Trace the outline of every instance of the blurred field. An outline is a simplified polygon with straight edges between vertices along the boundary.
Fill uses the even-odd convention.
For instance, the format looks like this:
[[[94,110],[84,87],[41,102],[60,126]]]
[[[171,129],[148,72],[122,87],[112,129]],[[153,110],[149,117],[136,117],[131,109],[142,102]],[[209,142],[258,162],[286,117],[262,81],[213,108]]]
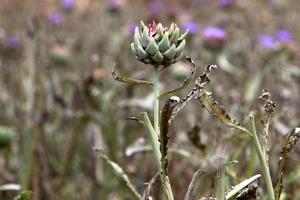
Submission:
[[[277,106],[270,122],[270,152],[269,161],[273,185],[277,184],[278,164],[281,150],[288,132],[300,125],[300,57],[299,50],[300,28],[300,3],[295,0],[238,0],[234,1],[202,0],[163,1],[149,0],[79,0],[75,1],[33,0],[0,0],[0,200],[11,200],[23,190],[33,191],[32,199],[99,199],[103,200],[134,199],[124,184],[101,159],[93,147],[103,150],[110,159],[122,167],[139,193],[143,194],[145,184],[158,172],[151,151],[143,148],[149,146],[147,131],[141,124],[127,119],[146,111],[152,117],[152,92],[150,87],[125,84],[115,81],[111,75],[112,66],[116,62],[116,72],[125,76],[151,80],[151,66],[138,62],[130,50],[134,29],[142,21],[149,23],[154,19],[168,26],[174,21],[182,30],[189,29],[185,54],[193,58],[199,75],[207,64],[218,64],[218,70],[211,74],[210,90],[231,116],[242,124],[248,127],[250,113],[255,115],[258,129],[262,127],[260,122],[264,115],[263,102],[257,98],[267,88]],[[176,200],[183,199],[195,171],[199,169],[207,172],[200,178],[193,191],[194,199],[214,195],[216,174],[219,168],[217,159],[221,157],[227,162],[234,160],[239,162],[229,166],[226,175],[227,186],[234,185],[262,171],[249,137],[225,126],[198,103],[193,101],[174,121],[171,127],[169,146],[176,152],[169,154],[169,176]],[[282,199],[300,200],[300,147],[297,143],[294,152],[290,153],[285,170]],[[188,63],[183,59],[160,74],[161,89],[166,91],[179,86],[190,70]],[[225,34],[220,43],[212,47],[208,45],[211,38],[203,33],[210,27],[219,28]],[[157,180],[153,187],[153,199],[162,199],[161,181]],[[258,199],[265,199],[266,190],[262,177],[259,181]],[[193,83],[185,89],[174,94],[182,98],[192,89]],[[1,186],[12,183],[16,188],[7,190]]]

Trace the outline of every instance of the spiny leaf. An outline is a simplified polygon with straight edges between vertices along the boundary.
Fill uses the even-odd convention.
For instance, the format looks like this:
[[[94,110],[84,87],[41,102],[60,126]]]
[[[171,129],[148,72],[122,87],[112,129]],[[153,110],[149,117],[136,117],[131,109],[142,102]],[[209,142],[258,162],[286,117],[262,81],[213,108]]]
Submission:
[[[174,108],[173,112],[170,118],[170,121],[172,121],[183,108],[187,105],[190,100],[194,99],[202,93],[204,89],[204,86],[210,81],[208,77],[211,72],[218,67],[215,65],[207,65],[202,75],[197,78],[195,82],[195,86],[192,90],[186,97],[182,98],[176,107],[177,108]],[[192,62],[192,60],[189,61]]]
[[[288,153],[290,153],[294,148],[300,137],[300,127],[299,127],[297,128],[296,128],[292,131],[289,134],[283,146],[279,160],[279,170],[277,183],[276,188],[276,192],[275,199],[278,200],[280,199],[280,197],[283,187],[283,181],[284,171],[286,166],[286,162],[288,158]]]
[[[138,192],[136,190],[130,181],[128,177],[120,166],[116,163],[110,160],[105,154],[102,150],[95,148],[94,149],[95,151],[99,153],[100,158],[108,164],[111,168],[117,177],[119,177],[125,183],[127,188],[129,189],[136,199],[141,200],[142,200],[142,198]]]
[[[189,75],[183,82],[181,86],[177,88],[170,91],[164,93],[159,96],[159,98],[161,98],[167,95],[169,95],[175,92],[177,92],[183,89],[194,79],[196,68],[194,61],[189,57],[186,57],[186,59],[191,65],[191,70]]]
[[[196,183],[196,182],[200,176],[204,174],[205,172],[201,170],[197,170],[194,175],[189,185],[187,192],[186,192],[184,200],[191,200],[192,191]]]
[[[239,194],[239,192],[240,192],[246,187],[250,184],[257,180],[257,179],[261,177],[261,176],[262,175],[258,174],[254,176],[253,176],[250,178],[243,181],[237,185],[233,187],[232,188],[225,196],[225,199],[228,200],[233,198]]]
[[[153,83],[145,80],[141,80],[127,77],[123,77],[119,76],[115,73],[115,63],[112,69],[112,76],[115,80],[126,83],[133,84],[138,84],[153,85]]]
[[[169,128],[171,121],[169,121],[170,118],[173,110],[180,100],[179,97],[175,96],[172,96],[166,103],[163,108],[161,116],[160,131],[160,147],[161,155],[162,171],[163,169],[165,173],[167,176],[167,172],[168,162],[167,155],[168,145],[167,147],[169,137],[168,134]]]
[[[252,135],[247,129],[242,126],[235,120],[230,117],[226,112],[223,106],[221,106],[218,102],[213,99],[213,97],[206,92],[204,90],[204,92],[199,95],[201,96],[198,96],[198,99],[203,106],[213,115],[215,116],[222,122],[226,125],[230,127],[236,128],[250,135]]]

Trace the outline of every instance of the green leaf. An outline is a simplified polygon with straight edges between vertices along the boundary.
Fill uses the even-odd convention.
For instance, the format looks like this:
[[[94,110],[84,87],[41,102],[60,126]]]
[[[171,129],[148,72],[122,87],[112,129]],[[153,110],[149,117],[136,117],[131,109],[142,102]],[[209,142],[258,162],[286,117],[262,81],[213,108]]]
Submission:
[[[145,27],[141,35],[140,40],[142,47],[145,48],[147,47],[150,41],[149,32],[148,27]]]
[[[163,53],[163,56],[167,59],[169,60],[174,59],[176,53],[175,48],[176,50],[176,47],[174,43],[168,50]]]
[[[144,29],[148,27],[145,25],[143,21],[140,21],[141,27],[141,29],[142,33]]]
[[[155,131],[151,123],[147,113],[145,112],[143,112],[142,115],[144,120],[144,124],[145,128],[147,128],[149,134],[148,134],[155,157],[156,164],[160,169],[161,156],[160,149],[160,145],[158,139],[158,135]]]
[[[181,35],[178,39],[178,41],[183,41],[186,37],[188,33],[188,31],[187,31]]]
[[[159,42],[158,46],[160,51],[163,52],[164,52],[170,48],[170,43],[167,31],[166,33],[164,33],[162,40]]]
[[[177,45],[177,43],[179,36],[180,32],[179,28],[176,28],[174,32],[172,34],[170,38],[170,43],[172,44],[173,43]]]
[[[155,55],[155,56],[152,57],[152,61],[153,60],[158,63],[162,62],[164,58],[163,58],[162,54],[158,51]]]
[[[101,159],[106,162],[106,164],[110,166],[116,176],[121,179],[125,183],[127,188],[133,195],[136,199],[141,200],[143,200],[142,199],[141,195],[137,192],[133,185],[130,181],[128,177],[125,173],[123,169],[116,163],[112,161],[107,157],[103,151],[95,148],[93,149],[97,152],[98,152]]]
[[[138,46],[141,46],[140,37],[139,31],[138,27],[135,28],[134,39],[134,46],[137,51]]]
[[[137,46],[136,51],[137,54],[140,58],[145,59],[149,57],[149,56],[142,47],[143,46]]]
[[[13,200],[31,200],[32,198],[33,193],[31,191],[23,190],[20,194],[13,198]]]
[[[145,50],[150,56],[154,56],[159,50],[159,48],[154,39],[155,38],[151,38],[149,43],[146,49]]]
[[[156,41],[161,40],[161,39],[163,36],[164,35],[163,30],[163,25],[160,23],[159,23],[156,28],[156,34],[155,39]]]
[[[186,43],[184,39],[176,48],[175,50],[176,54],[175,55],[176,57],[180,55],[182,53],[183,49],[184,48]]]

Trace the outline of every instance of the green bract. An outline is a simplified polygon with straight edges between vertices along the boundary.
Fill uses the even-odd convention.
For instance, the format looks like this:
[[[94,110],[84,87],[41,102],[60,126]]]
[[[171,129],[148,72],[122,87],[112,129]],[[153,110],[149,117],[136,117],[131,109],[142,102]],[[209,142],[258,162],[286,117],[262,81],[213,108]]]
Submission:
[[[161,23],[157,24],[153,21],[148,27],[142,21],[140,29],[136,27],[134,35],[134,40],[131,44],[131,48],[137,59],[142,62],[156,66],[162,65],[163,66],[167,66],[172,64],[179,60],[183,53],[183,49],[185,45],[185,38],[187,34],[187,31],[182,34],[176,24],[172,23],[169,29],[167,27],[163,27]]]

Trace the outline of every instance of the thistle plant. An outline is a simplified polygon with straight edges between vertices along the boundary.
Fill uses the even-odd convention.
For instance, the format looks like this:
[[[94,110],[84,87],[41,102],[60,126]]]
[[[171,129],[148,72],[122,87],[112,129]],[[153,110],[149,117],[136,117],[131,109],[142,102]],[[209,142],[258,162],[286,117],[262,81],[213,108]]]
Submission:
[[[176,24],[172,23],[169,29],[160,23],[157,25],[154,21],[147,27],[142,21],[140,30],[137,26],[134,35],[134,41],[131,45],[132,50],[138,60],[146,64],[151,64],[153,67],[153,85],[154,101],[153,110],[154,120],[153,118],[154,128],[147,119],[147,115],[144,115],[147,127],[151,134],[151,140],[155,155],[157,165],[160,171],[160,175],[164,190],[169,200],[174,199],[170,183],[167,174],[167,144],[168,138],[167,133],[165,130],[168,124],[161,126],[161,133],[160,130],[160,123],[159,125],[160,116],[159,97],[160,93],[158,76],[159,71],[159,67],[165,68],[176,62],[176,61],[182,57],[185,44],[185,39],[187,32],[182,34]],[[169,103],[166,104],[163,114],[164,123],[168,123],[168,115],[174,107],[179,101],[177,98],[171,98]],[[157,138],[160,138],[160,146]]]
[[[228,115],[223,106],[215,100],[211,92],[207,91],[206,85],[210,83],[209,77],[212,71],[217,69],[217,65],[207,65],[203,72],[195,81],[195,86],[186,96],[181,99],[176,96],[169,97],[162,110],[160,110],[160,99],[184,88],[193,80],[196,69],[194,61],[190,58],[186,56],[186,60],[190,63],[191,69],[189,76],[183,81],[182,85],[177,88],[167,92],[161,92],[159,86],[159,72],[175,63],[182,57],[185,44],[185,38],[188,32],[182,33],[176,24],[172,23],[170,28],[165,27],[160,23],[157,25],[154,21],[147,26],[142,21],[140,27],[136,27],[134,35],[134,40],[130,47],[138,60],[146,64],[152,65],[153,69],[152,82],[150,81],[118,76],[113,67],[112,74],[114,79],[125,83],[139,85],[148,85],[152,86],[154,95],[153,104],[153,124],[145,111],[142,114],[143,120],[137,118],[137,121],[141,122],[148,131],[149,139],[159,173],[164,193],[168,200],[173,200],[174,197],[168,175],[168,152],[169,128],[172,122],[180,111],[192,100],[196,100],[211,114],[218,119],[224,124],[250,136],[260,163],[263,177],[265,181],[269,200],[279,199],[282,188],[282,175],[279,176],[279,180],[277,186],[277,194],[275,195],[268,162],[268,130],[270,117],[275,108],[275,104],[270,98],[270,94],[265,90],[263,94],[260,98],[265,100],[265,108],[266,116],[264,120],[263,132],[265,137],[265,145],[261,145],[257,131],[254,116],[250,116],[250,130]],[[216,196],[218,199],[242,199],[246,196],[256,197],[256,190],[258,187],[255,181],[262,175],[258,174],[245,180],[232,189],[225,193],[225,174],[228,163],[222,162],[218,172],[219,178],[216,190]],[[142,198],[132,185],[122,169],[115,163],[110,161],[103,153],[101,158],[109,164],[114,169],[115,173],[125,181],[128,188],[137,199],[149,199],[151,184],[145,189],[144,198]],[[195,174],[188,189],[185,199],[190,199],[190,195],[197,177],[200,175],[199,169]],[[294,145],[299,138],[299,130],[294,138],[294,136],[286,143]],[[280,175],[284,168],[284,162],[280,161],[281,168]],[[289,150],[282,156],[286,157]]]
[[[113,68],[112,76],[117,80],[125,83],[136,84],[147,84],[152,85],[154,94],[153,107],[153,125],[151,123],[147,113],[143,113],[144,123],[149,132],[150,139],[156,162],[156,164],[159,170],[162,184],[166,195],[169,200],[174,200],[173,194],[167,173],[168,160],[167,159],[167,152],[168,148],[167,145],[169,137],[168,134],[168,128],[170,124],[169,119],[174,109],[180,100],[178,97],[171,97],[164,107],[160,117],[160,98],[165,95],[172,93],[181,89],[187,85],[193,77],[195,70],[194,65],[191,71],[191,75],[186,79],[180,87],[160,95],[159,80],[159,71],[166,68],[175,63],[183,56],[183,50],[186,44],[185,39],[187,32],[182,33],[176,24],[172,23],[169,28],[163,26],[161,23],[157,24],[154,21],[147,26],[142,22],[140,27],[135,27],[134,40],[130,47],[138,60],[146,64],[152,65],[153,71],[152,82],[130,78],[117,76]]]

